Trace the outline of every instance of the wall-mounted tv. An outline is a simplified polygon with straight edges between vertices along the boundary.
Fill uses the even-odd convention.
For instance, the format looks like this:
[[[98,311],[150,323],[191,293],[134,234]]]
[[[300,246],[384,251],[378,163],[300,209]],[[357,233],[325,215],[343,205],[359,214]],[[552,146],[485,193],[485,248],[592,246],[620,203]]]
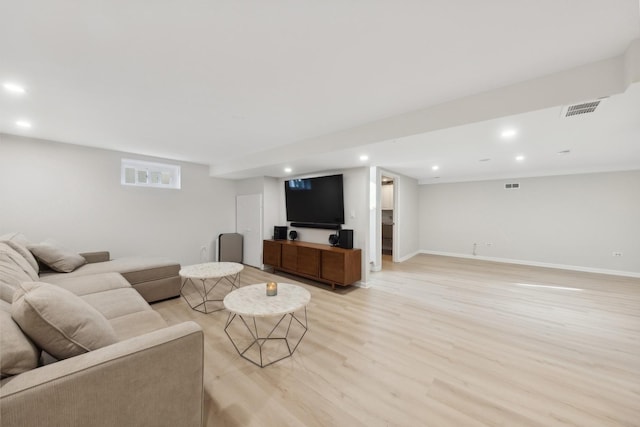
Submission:
[[[287,221],[292,222],[291,226],[298,227],[325,228],[339,229],[344,222],[343,175],[336,175],[299,179],[285,180],[285,196]]]

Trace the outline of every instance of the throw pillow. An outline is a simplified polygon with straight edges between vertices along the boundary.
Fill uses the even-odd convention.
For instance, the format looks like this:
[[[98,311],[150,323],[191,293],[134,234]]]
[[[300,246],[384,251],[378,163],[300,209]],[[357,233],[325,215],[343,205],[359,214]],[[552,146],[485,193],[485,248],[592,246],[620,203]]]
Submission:
[[[30,265],[32,267],[36,274],[39,272],[39,266],[37,261],[31,252],[27,247],[27,246],[12,240],[8,240],[4,242],[10,247],[20,254]]]
[[[3,301],[0,301],[1,306],[0,311],[0,377],[5,377],[22,373],[37,367],[40,355],[40,351],[28,337],[23,332],[11,317],[11,305]]]
[[[34,254],[37,259],[55,271],[68,273],[73,271],[86,263],[86,259],[78,254],[61,247],[56,243],[50,240],[45,240],[47,241],[37,244],[31,244],[26,247]]]
[[[0,243],[0,299],[10,303],[12,302],[14,293],[19,284],[26,281],[32,281],[37,279],[27,273],[24,269],[30,269],[27,262],[23,260],[24,265],[23,265],[15,260],[16,256],[9,251],[2,251],[2,243]]]
[[[13,263],[21,268],[25,273],[31,277],[31,280],[38,280],[38,267],[34,268],[30,261],[26,258],[28,257],[32,258],[37,267],[37,262],[29,250],[24,246],[21,248],[29,254],[26,255],[16,248],[20,246],[10,241],[0,241],[0,253],[6,254],[11,259]]]
[[[27,282],[20,285],[14,295],[12,307],[12,316],[24,332],[41,348],[59,360],[71,357],[115,343],[117,339],[115,332],[106,318],[92,306],[78,296],[64,289],[54,285],[38,282]]]

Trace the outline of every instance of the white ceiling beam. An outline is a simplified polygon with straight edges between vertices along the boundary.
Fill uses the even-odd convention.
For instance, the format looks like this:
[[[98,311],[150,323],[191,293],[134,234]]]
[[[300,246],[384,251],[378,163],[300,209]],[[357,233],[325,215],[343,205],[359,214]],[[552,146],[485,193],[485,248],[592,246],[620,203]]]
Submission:
[[[629,85],[640,80],[640,40],[635,40],[623,54],[618,56],[543,77],[440,104],[405,114],[380,120],[364,125],[268,150],[246,155],[241,158],[210,166],[210,175],[220,177],[230,176],[234,173],[281,164],[283,159],[290,161],[308,158],[315,155],[418,134],[517,114],[609,96],[624,92]]]
[[[625,83],[627,87],[636,82],[640,82],[640,39],[636,39],[630,43],[629,47],[626,51],[624,56],[625,56],[624,62],[625,66],[624,73],[625,71]]]

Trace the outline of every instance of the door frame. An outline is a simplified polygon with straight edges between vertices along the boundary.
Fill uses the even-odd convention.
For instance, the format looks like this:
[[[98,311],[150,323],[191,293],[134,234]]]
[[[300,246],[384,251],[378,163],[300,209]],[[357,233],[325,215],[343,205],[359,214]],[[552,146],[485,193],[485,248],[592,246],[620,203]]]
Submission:
[[[393,262],[399,262],[400,235],[399,230],[400,225],[398,221],[400,208],[399,202],[399,195],[401,187],[400,175],[383,168],[378,167],[376,173],[376,211],[374,229],[374,234],[377,243],[374,258],[375,259],[372,267],[372,271],[380,271],[382,268],[382,225],[381,214],[382,208],[381,204],[382,182],[382,176],[392,178],[394,183],[393,200],[393,235],[392,258]]]

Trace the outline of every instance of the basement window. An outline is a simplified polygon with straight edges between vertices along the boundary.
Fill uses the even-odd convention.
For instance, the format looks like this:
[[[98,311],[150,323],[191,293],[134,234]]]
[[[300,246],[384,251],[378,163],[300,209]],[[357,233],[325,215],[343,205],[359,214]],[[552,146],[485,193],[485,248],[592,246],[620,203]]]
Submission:
[[[121,159],[121,185],[176,189],[181,189],[181,179],[180,177],[181,169],[179,165],[175,165],[128,159]]]

